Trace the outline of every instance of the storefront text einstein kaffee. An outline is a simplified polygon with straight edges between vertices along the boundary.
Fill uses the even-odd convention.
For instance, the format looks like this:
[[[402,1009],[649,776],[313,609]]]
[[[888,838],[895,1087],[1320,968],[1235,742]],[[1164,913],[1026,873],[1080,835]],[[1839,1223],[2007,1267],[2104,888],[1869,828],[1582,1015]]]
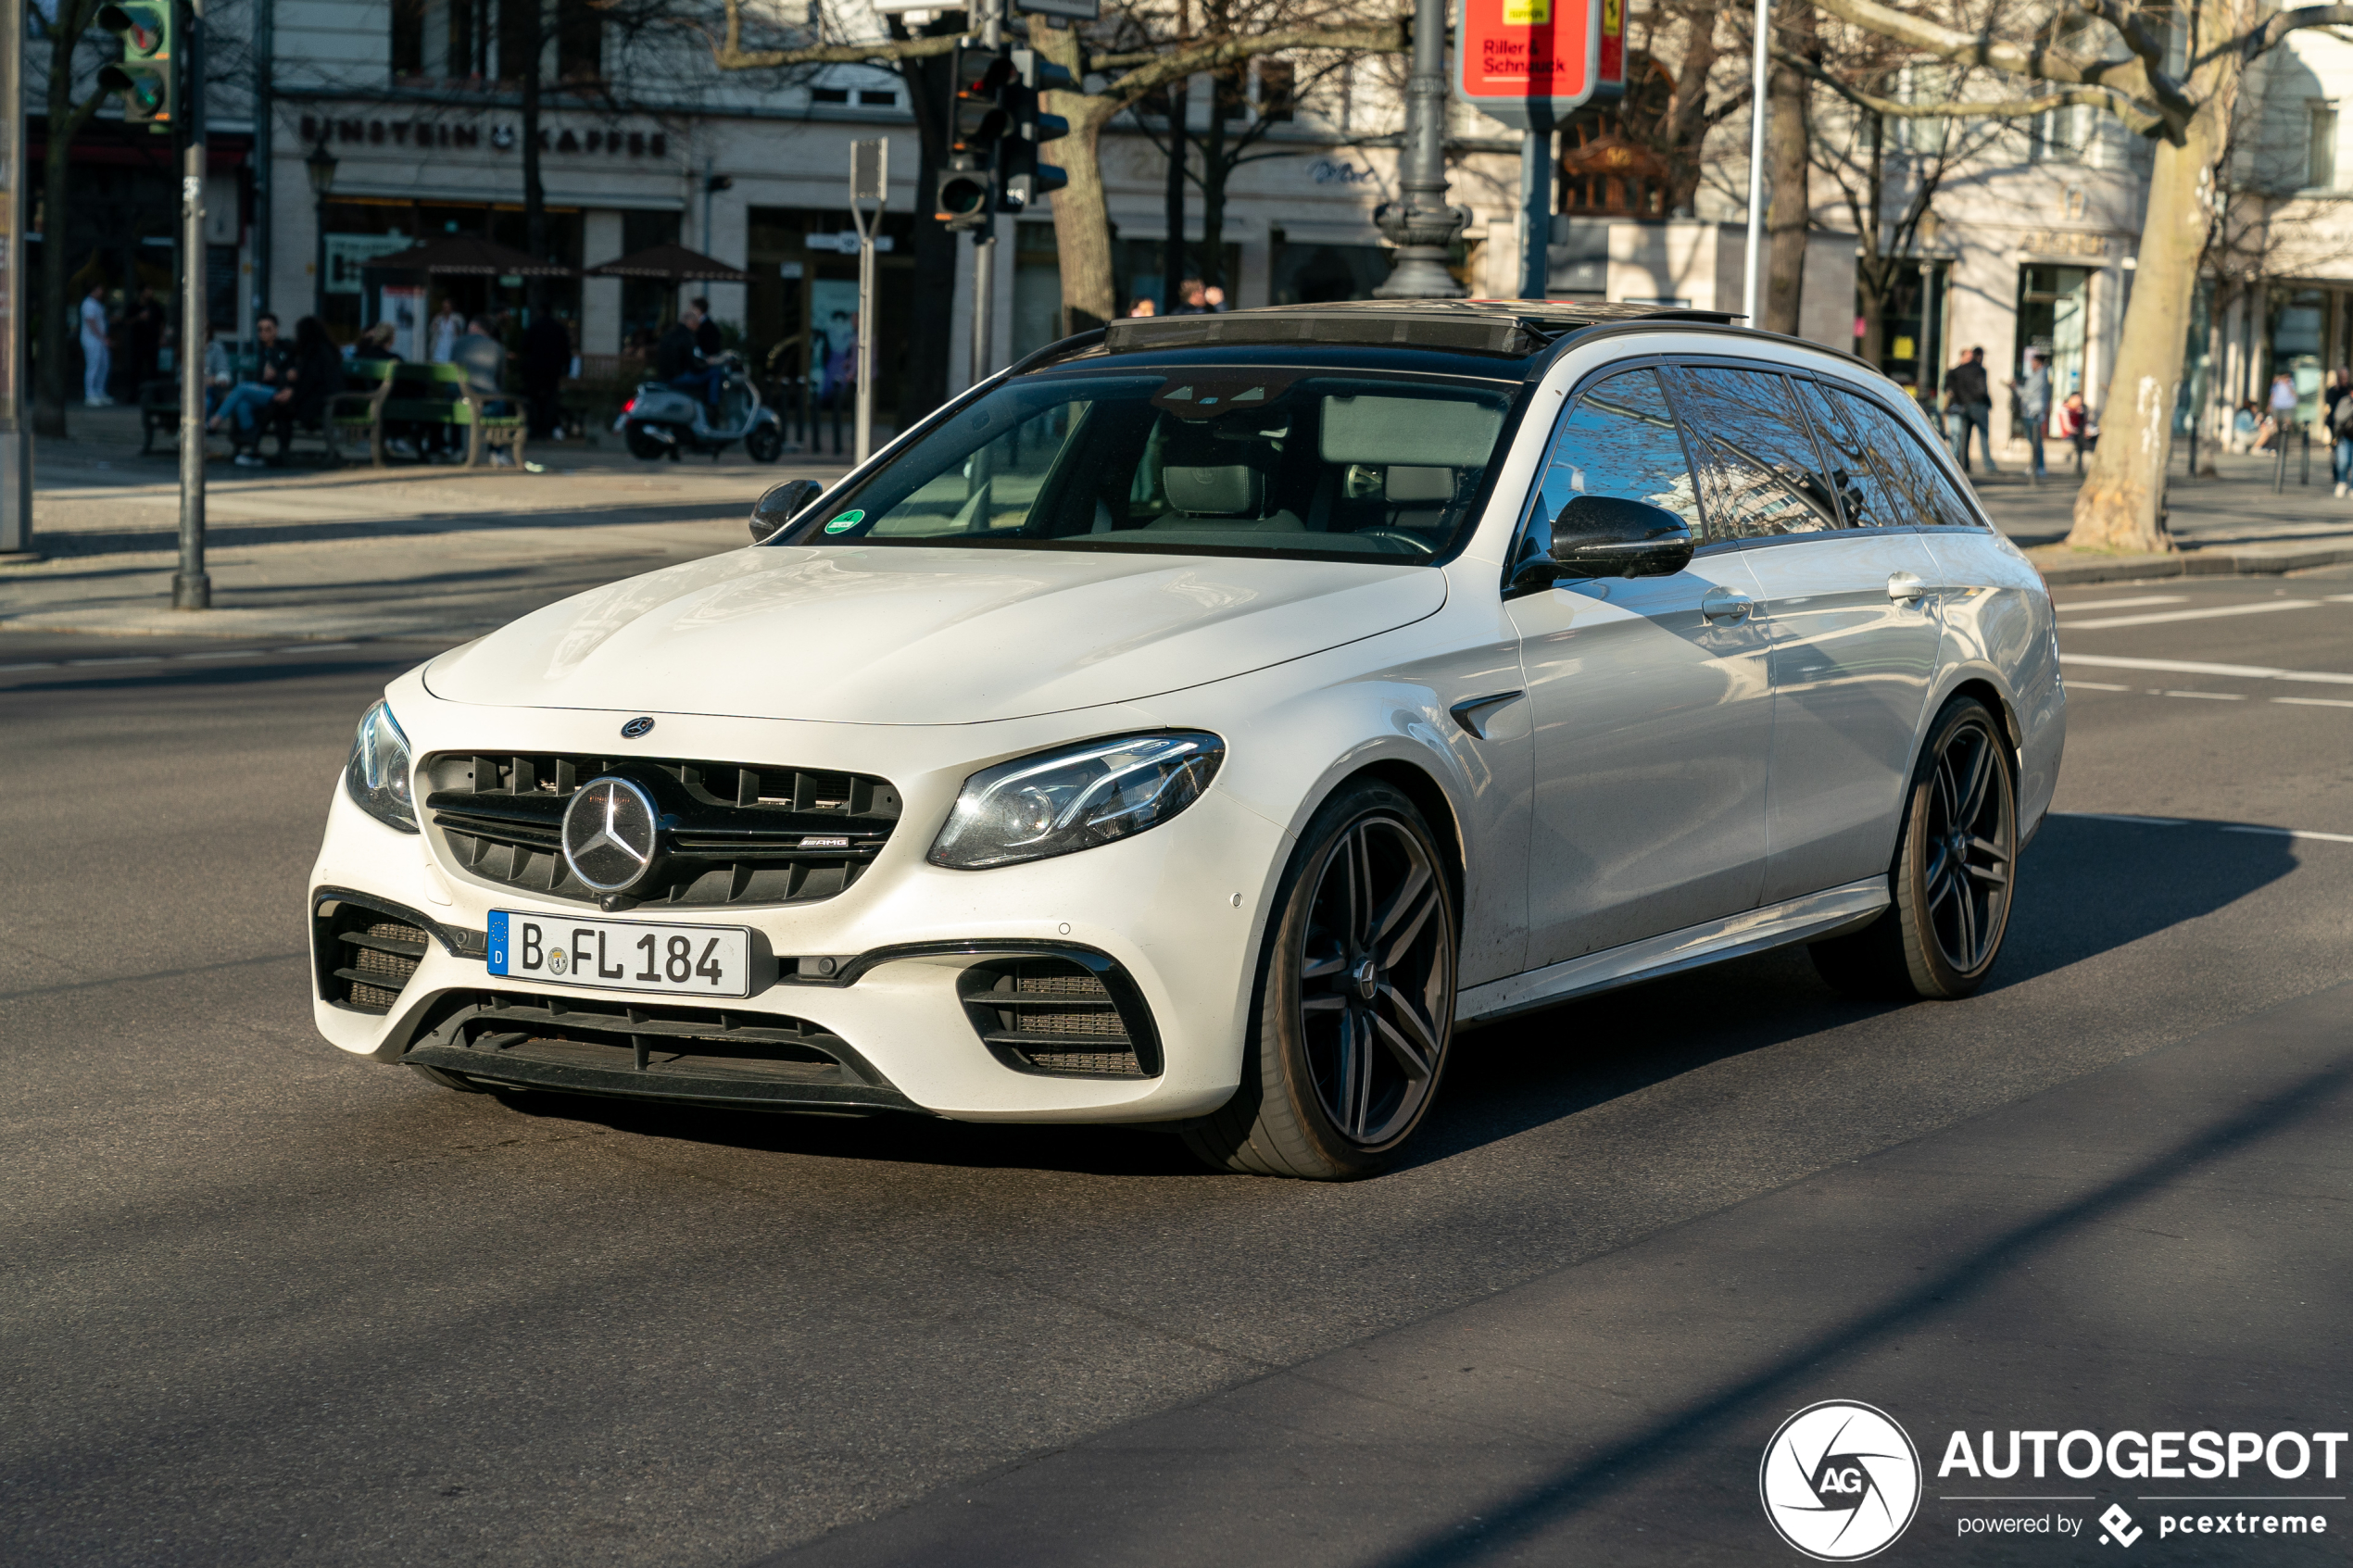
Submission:
[[[307,144],[328,141],[345,144],[400,147],[467,149],[486,145],[496,152],[515,148],[520,133],[512,123],[425,115],[387,119],[379,114],[366,116],[305,114],[300,120],[300,136]],[[543,152],[598,155],[624,158],[665,158],[669,153],[667,132],[601,126],[584,129],[566,126],[543,126],[539,133]]]

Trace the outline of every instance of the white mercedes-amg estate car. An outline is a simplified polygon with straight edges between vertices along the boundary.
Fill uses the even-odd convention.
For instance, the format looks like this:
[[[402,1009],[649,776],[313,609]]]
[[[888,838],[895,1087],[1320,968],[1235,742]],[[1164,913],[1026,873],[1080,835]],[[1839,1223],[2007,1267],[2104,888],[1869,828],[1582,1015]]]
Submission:
[[[1230,1170],[1339,1179],[1380,1170],[1428,1115],[1459,1029],[1780,944],[1805,943],[1831,985],[1881,997],[1959,997],[1983,983],[2003,945],[2020,849],[2052,800],[2065,720],[2051,607],[2036,571],[1990,525],[1913,402],[1856,359],[1691,312],[1524,302],[1376,302],[1125,321],[1056,344],[956,400],[829,489],[796,481],[761,498],[750,546],[582,593],[403,674],[361,719],[308,892],[318,1026],[334,1046],[459,1089],[613,1095],[714,1107],[1158,1125]]]

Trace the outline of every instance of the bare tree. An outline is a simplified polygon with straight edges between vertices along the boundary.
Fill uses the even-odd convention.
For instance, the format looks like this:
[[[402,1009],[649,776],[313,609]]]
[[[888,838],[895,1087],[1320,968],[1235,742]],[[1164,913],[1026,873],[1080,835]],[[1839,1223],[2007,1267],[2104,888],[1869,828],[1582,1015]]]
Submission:
[[[1912,115],[2012,117],[2066,105],[2092,105],[2154,143],[2147,204],[2132,295],[2104,412],[2104,434],[2076,504],[2070,546],[2103,550],[2161,551],[2173,547],[2161,514],[2177,396],[2195,294],[2215,227],[2218,175],[2231,155],[2231,132],[2248,68],[2300,29],[2353,25],[2353,6],[2314,6],[2267,13],[2259,0],[2183,0],[2171,11],[2140,10],[2126,0],[2063,0],[2059,10],[2106,48],[2099,54],[2020,24],[1957,27],[1869,0],[1816,0],[1821,10],[1904,46],[1917,58],[1980,67],[2000,81],[2047,87],[2031,96],[1909,106],[1850,92],[1883,112]]]

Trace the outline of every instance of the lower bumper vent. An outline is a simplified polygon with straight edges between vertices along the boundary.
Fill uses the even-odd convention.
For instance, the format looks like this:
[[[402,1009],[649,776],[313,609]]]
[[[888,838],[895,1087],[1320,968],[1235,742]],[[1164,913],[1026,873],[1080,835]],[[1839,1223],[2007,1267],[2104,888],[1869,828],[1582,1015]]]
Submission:
[[[1003,1062],[1021,1071],[1061,1076],[1143,1078],[1159,1075],[1159,1053],[1148,1010],[1128,976],[1109,960],[1091,954],[1085,957],[1017,957],[966,970],[960,985],[966,1010],[982,1039]]]
[[[389,1012],[428,950],[430,937],[425,930],[355,904],[346,903],[321,918],[327,928],[321,956],[326,998],[333,1004],[381,1016]]]
[[[408,1063],[496,1083],[650,1098],[768,1102],[788,1106],[916,1110],[840,1037],[798,1018],[717,1009],[585,1003],[567,998],[490,992],[458,992],[443,997],[431,1028],[400,1060]]]

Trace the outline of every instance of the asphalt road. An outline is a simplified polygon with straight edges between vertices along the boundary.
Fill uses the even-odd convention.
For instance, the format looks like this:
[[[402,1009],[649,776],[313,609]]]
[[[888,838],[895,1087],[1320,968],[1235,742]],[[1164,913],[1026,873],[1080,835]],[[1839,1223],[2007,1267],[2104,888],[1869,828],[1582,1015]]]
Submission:
[[[15,1564],[251,1562],[736,1564],[804,1549],[813,1562],[1786,1562],[1756,1508],[1755,1457],[1786,1411],[1833,1395],[1887,1404],[1927,1447],[1949,1425],[2346,1427],[2353,1380],[2342,1346],[2353,1028],[2352,573],[2063,592],[2073,704],[2060,809],[2023,860],[2021,902],[1994,985],[1965,1003],[1888,1010],[1835,997],[1799,955],[1767,955],[1467,1035],[1413,1162],[1367,1185],[1320,1186],[1206,1174],[1169,1138],[1134,1133],[673,1113],[614,1104],[458,1095],[326,1048],[308,1023],[302,884],[355,716],[386,679],[431,649],[0,634],[0,832],[12,855],[0,952],[0,1559]],[[2111,1547],[1958,1540],[1959,1505],[1933,1495],[1891,1561],[2110,1562]],[[2200,1543],[2196,1562],[2297,1562],[2284,1545]]]

